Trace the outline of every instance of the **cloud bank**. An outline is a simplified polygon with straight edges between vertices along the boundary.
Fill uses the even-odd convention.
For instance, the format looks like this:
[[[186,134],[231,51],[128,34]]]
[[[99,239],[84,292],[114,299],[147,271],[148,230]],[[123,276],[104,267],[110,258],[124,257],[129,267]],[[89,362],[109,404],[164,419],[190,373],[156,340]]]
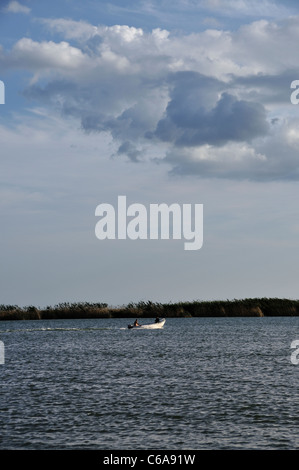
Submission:
[[[236,31],[213,29],[187,34],[174,34],[159,28],[149,31],[125,25],[106,26],[65,19],[39,19],[40,24],[47,28],[50,39],[41,41],[25,37],[18,40],[9,51],[1,50],[0,63],[3,70],[27,70],[32,76],[23,94],[38,105],[51,105],[63,115],[77,119],[85,133],[109,132],[118,150],[113,155],[118,158],[127,158],[134,163],[149,159],[170,165],[171,171],[182,174],[195,174],[202,177],[213,177],[261,180],[299,179],[298,155],[299,141],[296,137],[297,121],[294,107],[290,102],[290,82],[297,78],[294,63],[299,35],[299,17],[291,17],[281,21],[260,20],[240,26]],[[211,10],[215,2],[208,2]]]

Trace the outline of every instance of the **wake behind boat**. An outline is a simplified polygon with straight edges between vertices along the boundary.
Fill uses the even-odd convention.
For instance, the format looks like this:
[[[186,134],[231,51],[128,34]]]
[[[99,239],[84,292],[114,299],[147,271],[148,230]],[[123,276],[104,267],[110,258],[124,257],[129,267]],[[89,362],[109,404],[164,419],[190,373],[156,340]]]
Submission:
[[[138,321],[135,321],[133,325],[128,325],[128,328],[131,329],[162,329],[166,321],[166,319],[155,319],[157,320],[153,323],[141,325],[135,323]]]

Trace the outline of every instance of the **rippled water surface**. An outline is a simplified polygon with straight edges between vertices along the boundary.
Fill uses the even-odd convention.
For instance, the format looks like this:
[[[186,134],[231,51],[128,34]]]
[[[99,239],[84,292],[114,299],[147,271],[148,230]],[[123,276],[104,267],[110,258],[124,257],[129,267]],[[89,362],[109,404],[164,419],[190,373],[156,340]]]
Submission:
[[[163,330],[128,330],[126,325],[132,321],[125,319],[22,321],[0,323],[0,338],[5,348],[5,363],[0,366],[1,387],[0,412],[0,449],[163,449],[167,450],[196,449],[294,449],[299,447],[299,417],[298,382],[299,366],[291,362],[291,342],[299,338],[299,317],[278,318],[211,318],[167,319]]]

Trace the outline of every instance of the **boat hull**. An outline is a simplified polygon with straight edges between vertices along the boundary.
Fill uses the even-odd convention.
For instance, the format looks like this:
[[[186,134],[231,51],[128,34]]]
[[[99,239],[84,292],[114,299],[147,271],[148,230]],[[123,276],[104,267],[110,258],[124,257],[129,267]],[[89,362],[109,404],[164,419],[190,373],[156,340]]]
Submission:
[[[163,319],[161,321],[149,324],[141,325],[140,326],[128,325],[128,328],[131,329],[159,329],[163,328],[164,325],[166,321],[167,320]]]

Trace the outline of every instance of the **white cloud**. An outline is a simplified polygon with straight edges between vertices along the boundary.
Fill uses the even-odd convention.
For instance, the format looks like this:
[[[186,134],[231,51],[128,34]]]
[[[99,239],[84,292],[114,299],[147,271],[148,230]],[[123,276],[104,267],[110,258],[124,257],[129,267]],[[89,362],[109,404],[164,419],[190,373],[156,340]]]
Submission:
[[[289,13],[289,11],[287,7],[270,0],[204,0],[201,2],[201,6],[215,12],[216,11],[218,16],[220,14],[226,16],[247,16],[251,17],[258,16],[269,17],[278,19],[285,15]],[[195,2],[191,0],[191,4]]]
[[[31,10],[30,8],[22,4],[15,0],[11,0],[5,8],[4,11],[10,13],[18,13],[29,14]]]
[[[98,33],[98,28],[82,20],[80,21],[75,21],[70,19],[60,18],[55,19],[45,18],[39,18],[35,20],[47,26],[51,31],[59,33],[66,39],[77,39],[86,41]]]

